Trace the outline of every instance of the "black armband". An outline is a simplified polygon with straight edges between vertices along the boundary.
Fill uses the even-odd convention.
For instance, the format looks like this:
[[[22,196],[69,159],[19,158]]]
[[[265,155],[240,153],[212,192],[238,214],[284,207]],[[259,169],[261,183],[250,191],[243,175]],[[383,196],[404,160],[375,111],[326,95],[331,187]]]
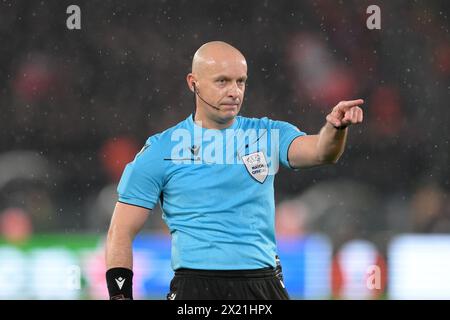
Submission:
[[[132,291],[132,283],[133,273],[131,269],[125,268],[110,268],[106,273],[106,278],[107,286],[109,293],[110,300],[133,300]]]

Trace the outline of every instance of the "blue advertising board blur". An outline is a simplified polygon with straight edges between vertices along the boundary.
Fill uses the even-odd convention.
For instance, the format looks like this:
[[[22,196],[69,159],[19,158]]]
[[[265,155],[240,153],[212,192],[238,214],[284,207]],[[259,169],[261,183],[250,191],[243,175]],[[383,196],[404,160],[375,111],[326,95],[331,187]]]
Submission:
[[[317,235],[310,235],[305,237],[279,238],[278,243],[278,251],[282,264],[285,284],[292,298],[321,299],[330,298],[330,272],[332,256],[332,249],[331,244],[325,237]],[[170,240],[167,236],[143,235],[137,238],[134,243],[135,256],[134,261],[135,276],[143,284],[139,286],[138,296],[154,298],[164,298],[168,291],[170,281],[173,276],[170,261]]]

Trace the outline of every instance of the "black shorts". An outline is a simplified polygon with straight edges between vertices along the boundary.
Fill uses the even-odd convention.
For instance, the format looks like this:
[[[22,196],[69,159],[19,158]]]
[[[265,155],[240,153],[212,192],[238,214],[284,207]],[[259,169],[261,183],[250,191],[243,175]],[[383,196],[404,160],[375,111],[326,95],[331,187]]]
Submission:
[[[288,300],[289,296],[284,286],[281,272],[277,272],[275,268],[265,268],[254,270],[233,270],[229,271],[217,270],[205,270],[179,269],[175,271],[175,275],[170,284],[170,291],[167,295],[167,300]]]

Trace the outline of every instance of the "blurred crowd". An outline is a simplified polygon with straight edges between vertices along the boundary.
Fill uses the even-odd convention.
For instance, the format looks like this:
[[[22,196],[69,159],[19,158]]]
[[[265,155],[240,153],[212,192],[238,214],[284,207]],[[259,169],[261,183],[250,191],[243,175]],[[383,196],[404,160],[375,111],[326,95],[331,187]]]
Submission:
[[[231,43],[245,54],[249,67],[249,80],[242,115],[289,121],[310,134],[317,133],[325,121],[325,116],[338,101],[364,98],[365,124],[350,129],[346,153],[337,165],[294,172],[282,168],[276,180],[277,222],[278,235],[287,236],[319,231],[329,235],[337,245],[353,238],[369,238],[382,248],[393,234],[405,232],[450,232],[449,165],[449,125],[450,41],[447,1],[379,1],[381,12],[381,30],[368,30],[366,25],[368,1],[164,1],[53,1],[3,1],[0,5],[0,107],[0,232],[14,240],[33,233],[50,232],[105,232],[116,200],[116,186],[125,164],[133,159],[148,137],[185,119],[194,110],[194,98],[184,82],[195,50],[206,41],[221,40]],[[81,7],[81,30],[68,30],[66,9],[72,3]],[[157,208],[148,223],[148,230],[166,232]]]

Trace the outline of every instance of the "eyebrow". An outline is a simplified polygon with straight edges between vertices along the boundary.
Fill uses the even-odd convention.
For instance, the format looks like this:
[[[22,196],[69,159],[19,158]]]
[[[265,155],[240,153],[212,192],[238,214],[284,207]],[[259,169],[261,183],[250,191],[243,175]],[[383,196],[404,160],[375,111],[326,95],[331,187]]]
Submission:
[[[231,80],[231,78],[227,76],[223,75],[219,75],[219,76],[214,77],[214,80],[224,79],[227,80]],[[239,80],[247,80],[248,77],[246,76],[242,76],[237,79]]]

